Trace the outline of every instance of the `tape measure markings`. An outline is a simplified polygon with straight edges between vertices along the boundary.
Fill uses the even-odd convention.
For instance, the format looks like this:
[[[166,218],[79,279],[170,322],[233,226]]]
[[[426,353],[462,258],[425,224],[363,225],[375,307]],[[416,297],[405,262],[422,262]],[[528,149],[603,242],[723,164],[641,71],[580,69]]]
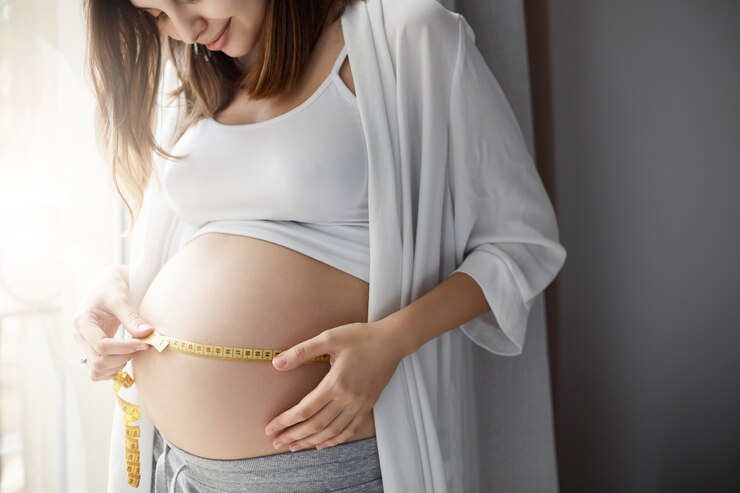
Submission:
[[[270,349],[246,348],[205,344],[188,341],[162,335],[155,330],[140,341],[152,345],[159,353],[167,349],[201,357],[216,359],[246,362],[251,361],[270,361],[284,350]],[[138,488],[140,483],[140,460],[139,439],[141,435],[140,426],[135,426],[131,424],[141,419],[142,413],[141,406],[129,402],[120,397],[118,393],[121,387],[128,388],[132,386],[134,382],[133,377],[123,370],[119,370],[113,377],[113,388],[118,403],[124,414],[124,448],[127,476],[127,484],[134,488]],[[305,363],[316,363],[329,362],[329,355],[325,354],[313,358]]]

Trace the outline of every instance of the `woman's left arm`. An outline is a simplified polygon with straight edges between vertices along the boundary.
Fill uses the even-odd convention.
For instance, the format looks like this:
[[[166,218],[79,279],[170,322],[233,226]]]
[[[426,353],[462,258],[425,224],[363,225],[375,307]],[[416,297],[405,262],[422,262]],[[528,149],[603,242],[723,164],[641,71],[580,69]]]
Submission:
[[[313,447],[322,448],[339,444],[351,438],[365,420],[371,418],[371,411],[401,360],[434,338],[490,310],[483,292],[476,281],[466,273],[456,272],[424,295],[401,309],[377,321],[368,323],[354,323],[332,328],[283,352],[273,360],[273,365],[281,371],[288,371],[322,354],[330,355],[331,369],[315,389],[308,394],[295,406],[268,422],[266,433],[272,436],[276,450],[289,443],[292,451]]]
[[[512,109],[503,90],[475,45],[474,33],[462,14],[452,18],[446,13],[436,19],[443,28],[452,19],[457,24],[456,60],[452,63],[449,52],[429,47],[421,52],[432,54],[412,69],[429,75],[415,97],[422,101],[435,92],[434,75],[449,75],[449,120],[447,126],[448,152],[438,166],[446,166],[454,225],[449,231],[453,239],[456,270],[432,290],[396,312],[372,323],[355,323],[332,328],[283,352],[288,363],[282,369],[289,370],[318,355],[329,354],[332,367],[318,386],[296,405],[270,421],[266,431],[275,428],[274,441],[306,447],[336,445],[353,436],[366,419],[403,358],[437,336],[458,326],[476,344],[493,353],[512,356],[522,353],[529,312],[535,299],[555,277],[565,261],[566,253],[559,241],[555,213]],[[423,39],[446,46],[447,37],[425,35]],[[430,159],[425,169],[439,170]],[[429,33],[446,33],[448,29],[429,29]]]

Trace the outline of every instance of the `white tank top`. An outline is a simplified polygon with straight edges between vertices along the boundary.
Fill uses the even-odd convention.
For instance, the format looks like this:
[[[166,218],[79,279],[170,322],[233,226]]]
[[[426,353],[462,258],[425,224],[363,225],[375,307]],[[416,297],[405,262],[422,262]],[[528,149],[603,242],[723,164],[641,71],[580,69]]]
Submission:
[[[369,282],[369,243],[367,149],[356,99],[338,74],[346,53],[346,45],[341,51],[330,73],[316,91],[302,104],[286,113],[262,122],[238,125],[222,124],[211,118],[201,120],[187,130],[171,151],[175,155],[190,155],[181,161],[162,160],[157,166],[164,192],[174,210],[182,219],[198,228],[188,241],[207,232],[231,233],[253,237],[283,245]]]

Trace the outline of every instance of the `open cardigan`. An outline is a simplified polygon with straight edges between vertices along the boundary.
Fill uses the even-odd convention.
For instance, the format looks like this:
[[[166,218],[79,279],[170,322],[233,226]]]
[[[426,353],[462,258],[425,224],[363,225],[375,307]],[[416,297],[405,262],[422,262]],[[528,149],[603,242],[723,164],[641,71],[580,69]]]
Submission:
[[[341,19],[368,151],[368,196],[370,243],[369,321],[378,320],[416,300],[454,272],[465,272],[479,284],[492,310],[438,337],[402,360],[373,409],[384,490],[388,493],[452,493],[477,491],[479,478],[474,409],[475,394],[486,389],[473,387],[470,341],[497,355],[515,356],[522,352],[532,302],[562,269],[567,253],[560,243],[555,214],[506,97],[475,44],[475,34],[464,17],[431,0],[366,0],[353,2]],[[177,217],[167,202],[156,179],[149,181],[139,219],[130,238],[129,268],[132,301],[136,307],[156,273],[196,229]],[[111,438],[108,493],[149,492],[151,482],[153,426],[144,409],[139,420],[140,480],[138,489],[127,485],[122,412],[116,403]],[[158,134],[163,142],[180,114],[178,105],[161,108]],[[131,403],[139,403],[135,385],[120,390],[119,395]],[[121,337],[131,336],[120,328]]]

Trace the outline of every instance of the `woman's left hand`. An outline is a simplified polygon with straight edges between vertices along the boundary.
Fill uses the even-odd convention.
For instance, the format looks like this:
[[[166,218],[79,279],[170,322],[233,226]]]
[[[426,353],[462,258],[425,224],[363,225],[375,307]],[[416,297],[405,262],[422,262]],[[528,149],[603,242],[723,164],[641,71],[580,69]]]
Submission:
[[[329,329],[280,353],[273,361],[273,366],[280,371],[288,371],[322,354],[329,354],[331,367],[317,387],[308,394],[296,405],[270,421],[266,427],[266,433],[273,436],[273,444],[277,450],[287,444],[291,451],[314,447],[323,448],[339,444],[354,436],[362,423],[370,417],[372,409],[405,354],[400,344],[394,343],[386,326],[378,322],[370,323],[353,323]],[[284,356],[286,364],[280,368],[279,361]]]

